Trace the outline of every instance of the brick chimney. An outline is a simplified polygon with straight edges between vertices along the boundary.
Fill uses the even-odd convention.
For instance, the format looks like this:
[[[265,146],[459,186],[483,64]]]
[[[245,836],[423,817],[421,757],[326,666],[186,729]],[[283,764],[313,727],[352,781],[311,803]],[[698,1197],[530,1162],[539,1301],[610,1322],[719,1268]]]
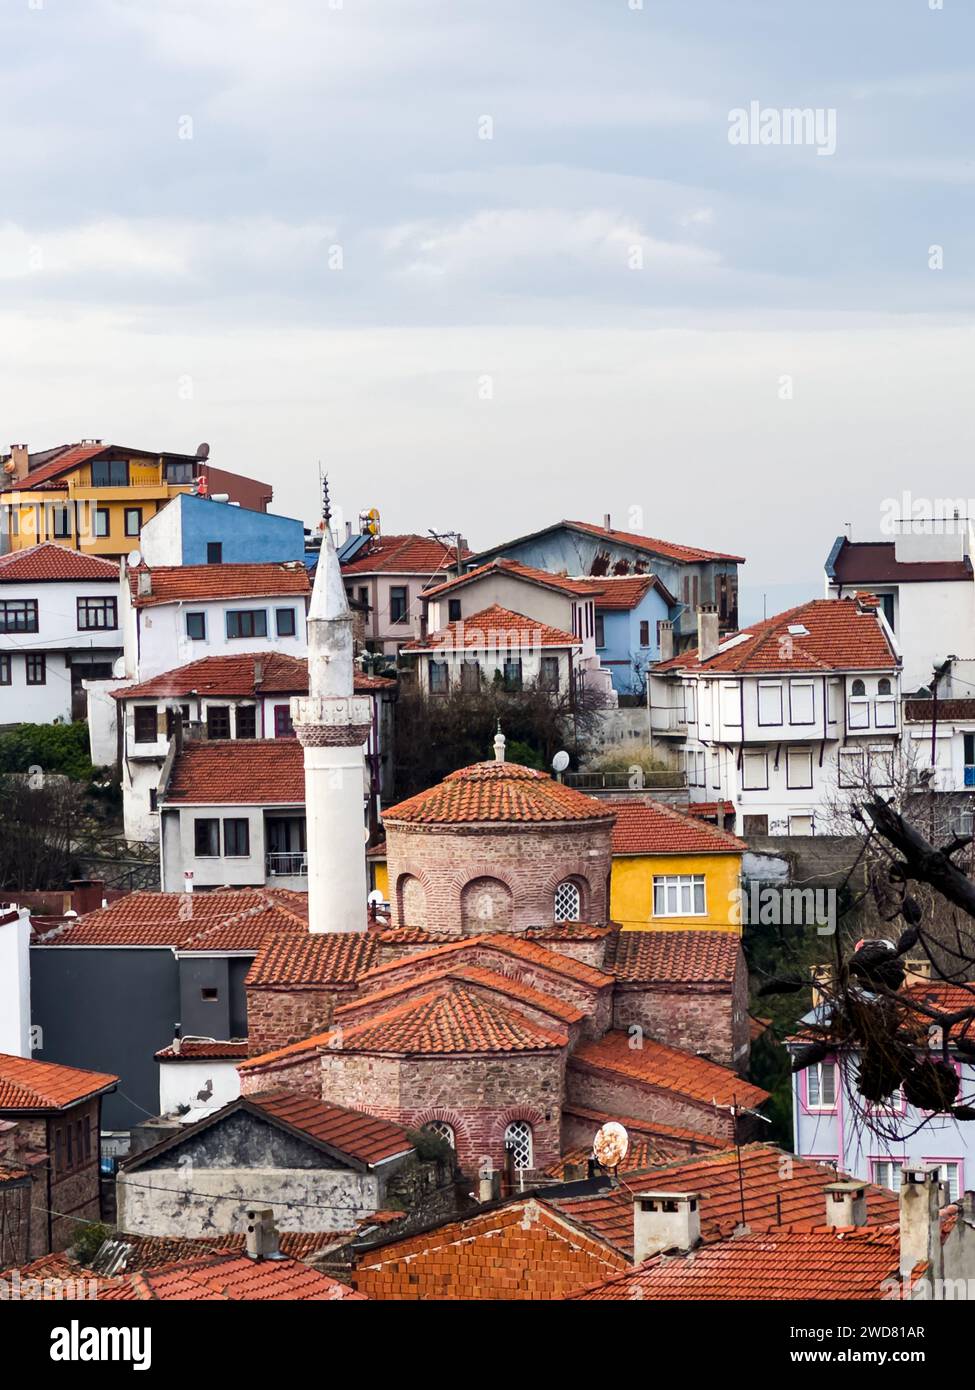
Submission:
[[[674,655],[674,634],[672,622],[662,620],[658,624],[659,661],[669,661]]]
[[[700,1193],[660,1192],[641,1192],[634,1196],[634,1259],[637,1264],[662,1251],[674,1249],[684,1251],[694,1248],[700,1241]]]
[[[146,597],[152,595],[152,577],[151,573],[148,569],[138,570],[138,577],[137,584],[139,597]]]
[[[283,1258],[279,1250],[278,1235],[274,1222],[274,1216],[272,1207],[258,1207],[246,1211],[246,1256],[255,1261]]]
[[[611,522],[611,514],[604,514],[604,530],[609,533],[612,529]]]
[[[719,620],[716,606],[712,604],[702,604],[697,608],[698,656],[700,660],[706,660],[711,657],[717,652],[719,644]]]
[[[10,449],[10,460],[13,465],[12,476],[12,481],[16,483],[20,482],[30,470],[28,444],[11,444]]]
[[[900,1216],[900,1249],[899,1270],[902,1278],[907,1278],[919,1263],[927,1263],[926,1278],[935,1281],[943,1279],[944,1269],[940,1216],[942,1194],[940,1169],[936,1166],[908,1163],[903,1166],[899,1198]]]
[[[81,916],[99,909],[105,904],[105,879],[91,878],[71,880],[69,884],[71,891],[73,909]]]
[[[828,1227],[841,1228],[858,1227],[866,1224],[867,1218],[866,1189],[864,1184],[854,1181],[836,1181],[825,1186],[826,1210],[826,1223]]]

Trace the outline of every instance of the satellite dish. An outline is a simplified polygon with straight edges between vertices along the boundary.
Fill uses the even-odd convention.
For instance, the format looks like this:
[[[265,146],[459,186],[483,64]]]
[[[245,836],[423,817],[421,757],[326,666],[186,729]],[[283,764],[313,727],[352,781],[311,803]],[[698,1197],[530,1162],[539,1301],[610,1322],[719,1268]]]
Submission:
[[[140,566],[142,559],[141,553],[138,549],[134,549],[127,554],[126,563],[129,568],[134,568]]]
[[[118,679],[123,679],[126,673],[125,668],[125,660],[124,656],[119,656],[113,664],[113,676]]]
[[[209,444],[207,442],[203,442],[198,447],[195,457],[200,460],[207,460],[209,456],[210,448]]]
[[[560,750],[554,756],[552,760],[552,768],[556,773],[560,773],[564,771],[568,768],[570,761],[570,755],[564,750]]]
[[[367,900],[368,903],[378,905],[384,901],[383,895],[381,891],[377,889],[373,889],[368,895]]]
[[[620,1122],[610,1121],[603,1125],[597,1132],[593,1141],[593,1154],[603,1168],[616,1169],[625,1159],[629,1150],[629,1139],[627,1131]]]

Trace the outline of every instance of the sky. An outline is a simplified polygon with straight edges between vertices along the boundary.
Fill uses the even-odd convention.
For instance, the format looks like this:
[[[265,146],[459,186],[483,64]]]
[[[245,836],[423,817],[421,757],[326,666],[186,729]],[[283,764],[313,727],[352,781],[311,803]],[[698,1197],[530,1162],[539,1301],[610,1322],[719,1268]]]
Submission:
[[[275,511],[315,520],[320,462],[344,518],[377,506],[387,532],[460,531],[476,549],[569,517],[748,556],[741,578],[745,621],[823,592],[823,562],[837,534],[878,539],[887,499],[975,495],[972,467],[975,270],[975,5],[959,0],[497,0],[0,0],[0,72],[5,100],[0,148],[0,447],[24,441],[34,450],[82,438],[185,453],[208,441],[212,463],[272,482]],[[788,108],[811,112],[801,140],[786,143]]]

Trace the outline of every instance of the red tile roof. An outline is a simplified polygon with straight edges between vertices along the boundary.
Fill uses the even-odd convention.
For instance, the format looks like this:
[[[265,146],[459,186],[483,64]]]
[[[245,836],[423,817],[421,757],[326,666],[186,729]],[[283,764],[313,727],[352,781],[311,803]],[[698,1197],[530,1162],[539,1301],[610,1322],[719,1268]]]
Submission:
[[[404,535],[387,535],[376,538],[356,553],[354,558],[341,565],[342,576],[367,575],[377,573],[432,575],[449,571],[457,562],[457,549],[429,537],[408,534]],[[462,557],[469,555],[470,551],[463,548]]]
[[[973,582],[973,573],[971,560],[911,562],[897,561],[894,542],[852,542],[844,538],[833,562],[831,578],[838,584],[853,586],[903,582],[937,582],[952,581]]]
[[[731,1239],[698,1249],[685,1256],[659,1255],[630,1272],[568,1297],[586,1300],[708,1300],[878,1300],[890,1294],[885,1282],[898,1274],[899,1236],[896,1224],[845,1229],[793,1230],[787,1227]]]
[[[25,549],[10,552],[0,558],[0,583],[43,582],[98,582],[117,583],[119,579],[119,564],[91,555],[85,554],[51,542],[44,542]]]
[[[203,1060],[229,1060],[246,1058],[248,1054],[248,1041],[209,1041],[188,1040],[180,1042],[178,1052],[174,1043],[154,1053],[155,1060],[177,1062]]]
[[[245,1108],[254,1108],[340,1154],[351,1157],[362,1163],[373,1166],[413,1150],[405,1131],[400,1126],[358,1110],[332,1104],[318,1096],[288,1089],[280,1089],[251,1094],[241,1098]]]
[[[594,524],[576,521],[564,521],[562,525],[580,530],[590,535],[616,543],[625,545],[680,562],[689,563],[722,560],[744,563],[745,557],[723,552],[718,552],[679,544],[645,536],[641,534],[605,528]]]
[[[863,612],[854,599],[814,600],[752,625],[722,642],[717,653],[701,663],[694,649],[655,665],[654,672],[680,670],[722,673],[809,672],[894,670],[899,663],[874,611]]]
[[[657,1088],[676,1092],[701,1103],[727,1107],[734,1102],[741,1106],[756,1107],[768,1099],[768,1093],[744,1080],[729,1068],[690,1053],[644,1038],[641,1047],[634,1048],[628,1032],[612,1031],[597,1041],[584,1041],[577,1046],[570,1060],[570,1065],[618,1075]]]
[[[595,598],[598,591],[592,587],[595,581],[569,576],[563,573],[552,573],[532,567],[510,559],[498,558],[426,590],[424,598],[438,598],[494,573],[506,574],[546,588],[556,589],[571,595]],[[648,578],[645,582],[649,585],[653,581]]]
[[[495,761],[478,763],[451,773],[440,783],[384,811],[384,822],[434,823],[503,822],[606,821],[615,814],[607,805],[555,780],[544,772],[512,763]]]
[[[376,934],[364,932],[318,933],[284,933],[268,937],[250,968],[245,981],[247,988],[278,988],[289,989],[295,987],[351,988],[376,960],[379,947]]]
[[[741,951],[738,933],[722,931],[634,931],[619,932],[610,945],[604,967],[612,971],[619,982],[644,985],[680,983],[733,985]]]
[[[38,1111],[61,1110],[115,1086],[119,1080],[118,1076],[6,1054],[0,1054],[0,1111]]]
[[[185,695],[195,692],[203,696],[225,695],[230,696],[285,694],[306,695],[308,688],[307,660],[279,652],[265,651],[233,654],[203,658],[140,683],[120,687],[112,692],[113,697],[120,700],[155,697],[159,698]],[[393,679],[354,672],[355,693],[396,689],[398,683]],[[256,682],[255,665],[261,666],[261,680]]]
[[[167,784],[159,793],[159,804],[218,804],[303,806],[305,801],[303,749],[295,738],[274,739],[189,741],[174,759]]]
[[[127,571],[133,605],[140,608],[169,603],[229,598],[255,598],[310,594],[309,572],[302,561],[281,563],[226,564],[156,567],[140,566]],[[140,595],[138,590],[139,574],[151,573],[151,593]]]
[[[597,1130],[610,1121],[615,1121],[624,1125],[632,1139],[637,1136],[660,1141],[665,1144],[680,1145],[679,1153],[687,1154],[718,1151],[725,1147],[725,1142],[710,1134],[681,1127],[586,1108],[574,1103],[563,1104],[563,1114],[590,1122],[594,1137]]]
[[[113,1301],[150,1300],[181,1301],[329,1301],[364,1297],[342,1283],[297,1260],[291,1259],[253,1261],[234,1252],[211,1254],[124,1276],[107,1288],[99,1288],[98,1299]]]
[[[80,444],[61,446],[54,451],[49,450],[41,452],[48,455],[54,452],[54,456],[27,473],[16,485],[17,490],[27,491],[32,489],[78,467],[89,460],[109,451],[113,447],[98,443],[92,445]]]
[[[743,854],[747,848],[744,842],[729,833],[656,802],[611,801],[604,803],[610,806],[616,816],[612,840],[612,855],[711,854]]]
[[[670,606],[678,602],[657,575],[649,575],[587,577],[583,582],[595,597],[596,610],[629,611],[638,606],[651,588],[656,588],[666,603]]]
[[[524,1003],[564,1024],[580,1023],[587,1016],[584,1010],[566,1001],[483,966],[459,964],[452,958],[452,962],[414,977],[389,984],[373,992],[361,994],[335,1009],[334,1018],[338,1024],[351,1020],[380,1003],[397,1000],[405,994],[427,993],[432,984],[444,981],[466,984],[493,993],[499,993],[517,1004]]]
[[[246,1241],[246,1234],[236,1232],[201,1236],[143,1236],[130,1233],[118,1233],[112,1238],[115,1248],[124,1246],[126,1251],[117,1272],[127,1274],[154,1269],[211,1253],[243,1252]],[[279,1231],[279,1246],[281,1253],[297,1260],[305,1260],[334,1244],[344,1234],[332,1231],[324,1232]],[[84,1272],[78,1267],[68,1267],[62,1278]]]
[[[532,650],[540,647],[580,648],[580,639],[565,630],[551,626],[531,617],[495,604],[465,618],[452,622],[423,638],[417,638],[404,644],[402,650],[421,652],[510,652],[519,649]]]
[[[529,963],[596,989],[612,984],[614,977],[570,956],[549,949],[519,935],[499,932],[478,936],[449,940],[430,949],[374,966],[363,976],[363,984],[367,986],[383,981],[396,971],[411,967],[418,961],[446,962],[455,956],[469,955],[477,961],[487,952],[488,957],[495,954]]]
[[[839,1178],[834,1168],[794,1156],[770,1144],[756,1143],[742,1147],[740,1168],[736,1149],[693,1157],[673,1157],[640,1177],[633,1177],[635,1165],[629,1156],[621,1173],[626,1185],[607,1193],[578,1198],[551,1198],[552,1205],[633,1257],[633,1196],[643,1190],[701,1193],[701,1235],[705,1244],[728,1238],[742,1222],[753,1232],[783,1225],[813,1229],[824,1225],[826,1207],[825,1186]],[[892,1192],[866,1184],[868,1223],[879,1224],[898,1220],[898,1199]]]
[[[633,1171],[664,1163],[682,1151],[678,1148],[653,1136],[631,1134],[627,1157],[618,1174],[621,1178]],[[570,1167],[587,1170],[588,1162],[593,1156],[591,1147],[580,1147],[563,1154],[557,1163],[546,1170],[546,1175],[561,1181],[577,1181],[577,1175],[570,1172]]]
[[[962,982],[952,983],[934,980],[910,983],[899,993],[911,1000],[937,1010],[946,1015],[975,1008],[975,982]],[[927,1032],[930,1023],[923,1014],[909,1010],[906,1021],[908,1025]],[[971,1024],[969,1020],[961,1020],[950,1028],[950,1037],[955,1038],[964,1034],[971,1037]]]
[[[204,949],[256,951],[270,933],[297,931],[307,934],[307,895],[276,890],[256,888],[195,893],[141,891],[128,894],[105,907],[39,935],[33,944],[47,946],[155,946],[185,950]]]

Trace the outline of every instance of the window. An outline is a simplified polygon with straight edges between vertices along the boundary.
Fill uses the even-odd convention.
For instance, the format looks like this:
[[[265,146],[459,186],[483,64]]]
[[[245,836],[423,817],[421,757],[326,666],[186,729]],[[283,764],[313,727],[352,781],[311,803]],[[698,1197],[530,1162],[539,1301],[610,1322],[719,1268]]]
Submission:
[[[848,703],[848,728],[855,729],[869,727],[869,704],[865,696],[865,688],[863,680],[857,679],[852,682],[851,691],[851,697]]]
[[[77,626],[79,630],[114,629],[118,628],[117,607],[116,597],[100,598],[89,598],[77,598]]]
[[[874,716],[875,726],[879,728],[892,728],[896,726],[896,707],[894,698],[890,695],[889,692],[881,692],[874,703]],[[889,686],[889,681],[881,681],[880,686]]]
[[[220,840],[219,821],[214,818],[195,818],[194,823],[195,857],[219,857],[220,851]]]
[[[888,1189],[895,1192],[899,1192],[901,1184],[902,1159],[886,1158],[871,1160],[871,1180],[874,1184]]]
[[[136,706],[133,711],[134,719],[134,743],[155,743],[158,738],[158,723],[156,706]]]
[[[461,690],[466,693],[476,693],[480,688],[480,670],[479,663],[475,661],[463,660],[461,667]]]
[[[448,1143],[451,1148],[456,1148],[455,1134],[452,1126],[445,1121],[439,1120],[427,1122],[423,1126],[424,1130],[442,1139]]]
[[[71,535],[70,520],[70,512],[68,506],[52,506],[50,514],[50,534],[56,538],[67,538]]]
[[[806,1101],[807,1109],[831,1110],[836,1108],[837,1088],[836,1063],[816,1063],[806,1069]]]
[[[367,606],[369,605],[369,591],[368,586],[359,586],[358,591],[358,600],[360,604]]]
[[[503,682],[506,689],[510,691],[520,691],[523,685],[522,674],[522,662],[520,658],[508,658],[504,660],[503,671]]]
[[[252,739],[256,737],[256,708],[252,706],[238,706],[236,710],[236,738],[241,739]]]
[[[560,683],[559,657],[554,656],[542,656],[540,663],[539,687],[543,690],[549,692],[558,692]]]
[[[0,600],[0,632],[8,633],[19,632],[38,632],[38,605],[36,599]]]
[[[206,640],[206,614],[202,612],[186,612],[186,636],[192,640]]]
[[[841,788],[847,789],[860,788],[863,784],[864,777],[863,758],[863,752],[858,750],[842,750],[839,755],[838,768],[838,783]]]
[[[226,614],[226,634],[228,639],[262,637],[267,636],[267,610],[228,610]]]
[[[722,682],[720,688],[721,712],[721,719],[723,724],[728,727],[741,727],[741,697],[740,686],[738,682]]]
[[[772,683],[760,682],[758,694],[758,724],[763,725],[778,725],[782,723],[782,688],[780,683]]]
[[[565,880],[556,886],[554,898],[554,921],[559,922],[577,922],[581,920],[582,897],[579,886],[571,880]]]
[[[94,533],[96,538],[104,538],[109,536],[110,532],[110,514],[108,509],[104,508],[96,508],[94,515]]]
[[[828,683],[827,694],[827,717],[828,723],[833,724],[837,722],[839,708],[841,700],[839,682],[832,680]]]
[[[217,987],[201,987],[200,993],[202,1002],[217,1002],[219,999],[219,991]]]
[[[12,677],[11,658],[9,654],[0,654],[0,685],[10,685],[12,682]]]
[[[811,749],[800,747],[790,747],[787,751],[787,787],[791,789],[800,789],[811,788],[813,784],[813,766]]]
[[[250,852],[249,837],[249,822],[244,818],[225,819],[223,823],[224,845],[224,855],[230,857],[248,857]]]
[[[893,783],[893,750],[883,747],[869,749],[868,756],[869,780],[872,787],[890,787]]]
[[[275,705],[274,710],[274,736],[277,738],[294,736],[294,729],[289,705]]]
[[[856,697],[863,697],[865,694],[865,685],[863,679],[856,679],[852,682],[851,691],[851,696]]]
[[[172,738],[175,731],[177,710],[171,706],[166,709],[166,732],[167,738]],[[190,714],[190,709],[189,705],[181,705],[177,708],[181,716],[184,727],[189,722]]]
[[[639,644],[641,648],[648,648],[650,645],[649,620],[641,620],[639,627]]]
[[[222,542],[217,541],[207,542],[207,564],[218,564],[222,563]]]
[[[276,634],[280,637],[291,636],[296,636],[296,623],[295,610],[291,608],[275,609]]]
[[[742,789],[747,790],[768,790],[768,766],[767,753],[763,750],[745,752],[742,759]]]
[[[505,1152],[511,1154],[513,1166],[517,1172],[531,1169],[533,1165],[533,1141],[531,1124],[524,1120],[510,1122],[505,1130],[504,1141]]]
[[[742,832],[745,837],[752,836],[766,836],[768,832],[768,815],[747,814],[742,817]]]
[[[605,647],[605,627],[604,616],[601,614],[596,614],[595,621],[595,644],[597,648],[601,648]]]
[[[91,487],[124,487],[129,485],[129,465],[127,460],[96,460],[91,463]]]
[[[789,684],[790,720],[791,724],[813,724],[815,715],[814,702],[814,687],[812,681],[802,681],[792,680]]]
[[[195,479],[195,469],[197,465],[191,461],[165,460],[163,468],[164,481],[172,485],[181,485],[192,484]]]
[[[212,739],[227,739],[231,738],[230,710],[229,706],[216,706],[210,705],[206,712],[207,736]]]
[[[406,623],[408,619],[408,589],[404,586],[392,586],[390,590],[390,623]]]
[[[926,1159],[922,1162],[938,1169],[940,1181],[948,1185],[950,1202],[957,1201],[960,1194],[960,1162],[956,1160]]]
[[[41,685],[46,684],[46,658],[45,654],[29,653],[26,658],[26,684],[31,685]]]
[[[124,512],[124,534],[128,537],[138,537],[142,526],[142,508],[126,508]]]
[[[889,695],[892,693],[891,682],[888,678],[881,678],[878,683],[878,695]]]
[[[430,660],[429,665],[429,687],[431,695],[443,695],[449,692],[449,670],[446,662]]]
[[[706,915],[705,875],[655,875],[653,881],[654,916],[675,916]]]
[[[453,622],[461,619],[461,600],[456,598],[452,598],[448,600],[448,621]]]

